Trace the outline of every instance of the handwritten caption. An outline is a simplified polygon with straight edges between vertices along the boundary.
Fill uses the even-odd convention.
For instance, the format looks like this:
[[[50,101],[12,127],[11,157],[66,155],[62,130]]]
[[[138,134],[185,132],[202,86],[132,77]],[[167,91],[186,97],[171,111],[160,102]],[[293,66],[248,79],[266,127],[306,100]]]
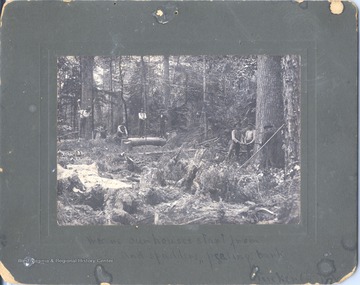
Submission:
[[[269,250],[264,250],[256,249],[251,252],[240,252],[241,246],[248,245],[255,245],[259,244],[259,240],[252,238],[238,238],[231,235],[220,234],[216,235],[209,235],[204,233],[197,236],[179,236],[165,237],[160,235],[152,234],[147,237],[130,237],[126,240],[87,236],[87,242],[91,245],[114,245],[118,245],[125,249],[120,249],[120,258],[127,260],[144,260],[149,259],[161,265],[171,262],[190,262],[198,264],[207,264],[213,269],[219,266],[235,262],[245,262],[250,265],[256,261],[265,260],[282,260],[285,256],[284,252],[276,248]],[[206,249],[204,250],[194,250],[194,248],[198,248],[202,246]]]

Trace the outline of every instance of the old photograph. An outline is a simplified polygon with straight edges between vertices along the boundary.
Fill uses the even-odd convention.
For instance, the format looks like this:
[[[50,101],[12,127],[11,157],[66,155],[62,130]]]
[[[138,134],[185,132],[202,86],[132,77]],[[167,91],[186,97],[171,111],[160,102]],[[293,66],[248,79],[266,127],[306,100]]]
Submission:
[[[301,171],[300,146],[301,57],[295,54],[281,55],[173,55],[71,56],[57,57],[57,223],[61,226],[86,225],[115,225],[264,224],[300,224]]]

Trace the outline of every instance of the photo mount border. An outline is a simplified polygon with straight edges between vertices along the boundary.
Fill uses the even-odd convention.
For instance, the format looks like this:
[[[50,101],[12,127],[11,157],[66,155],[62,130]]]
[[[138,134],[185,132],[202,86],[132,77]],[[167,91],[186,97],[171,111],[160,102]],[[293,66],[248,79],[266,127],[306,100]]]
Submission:
[[[45,132],[41,133],[44,137],[43,150],[48,146],[47,156],[49,159],[49,165],[45,165],[41,168],[48,173],[50,179],[44,180],[41,189],[46,189],[41,192],[42,201],[47,201],[41,205],[47,211],[42,211],[42,217],[41,232],[48,234],[40,235],[45,238],[41,242],[50,242],[57,239],[59,243],[67,241],[62,236],[76,234],[77,229],[84,228],[85,235],[83,239],[88,235],[95,232],[102,233],[104,225],[62,226],[57,226],[57,212],[51,211],[52,205],[56,205],[57,198],[56,189],[49,192],[53,194],[48,196],[47,189],[52,189],[56,188],[56,173],[52,170],[56,169],[57,157],[57,145],[54,139],[56,132],[56,115],[57,99],[41,96],[44,98],[42,104],[43,108],[40,110],[45,110],[43,122],[49,121],[52,123],[41,126],[43,130],[47,127],[48,136]],[[293,43],[284,50],[277,48],[264,48],[264,46],[271,46],[275,42],[268,42],[266,43],[259,43],[255,50],[252,46],[253,44],[242,43],[241,53],[237,50],[230,50],[221,55],[230,55],[243,56],[260,54],[275,55],[299,54],[301,59],[301,93],[300,97],[301,107],[301,165],[308,163],[310,154],[307,148],[310,146],[302,141],[308,141],[309,133],[308,127],[305,120],[307,112],[311,105],[316,105],[315,101],[309,103],[307,91],[307,82],[314,81],[314,78],[308,78],[308,73],[314,77],[314,69],[309,71],[308,58],[313,59],[315,46],[310,42],[299,42]],[[308,175],[307,177],[306,168],[301,167],[301,203],[300,224],[279,225],[258,225],[266,228],[270,235],[277,241],[282,235],[287,236],[300,235],[299,240],[303,240],[306,235],[310,240],[314,240],[316,236],[315,227],[315,197],[310,198],[307,189],[315,187],[315,184],[309,186]],[[98,56],[99,53],[103,56],[138,55],[127,52],[111,53],[104,52],[104,47],[110,47],[111,43],[106,44],[92,43],[92,47],[91,52],[82,53],[77,49],[65,51],[54,48],[42,46],[41,50],[42,66],[48,66],[48,71],[43,70],[43,80],[47,82],[47,89],[44,82],[44,90],[50,94],[56,94],[57,90],[57,67],[56,62],[58,57],[65,56],[78,56],[91,55]],[[151,227],[161,228],[166,232],[172,233],[175,227],[181,227],[186,231],[187,226],[169,225],[138,225],[136,229],[136,234],[138,234],[140,228],[145,228],[147,233]],[[236,225],[220,225],[223,227],[231,227],[240,226],[239,232],[253,232],[248,236],[252,237],[258,234],[257,229],[249,224],[240,224]],[[135,226],[120,225],[116,226],[104,226],[115,235],[122,231],[123,227],[131,231]],[[218,230],[218,225],[195,225],[206,231],[212,228]],[[214,53],[215,47],[211,50],[207,51],[206,55],[212,56],[216,56],[221,54]],[[74,43],[73,47],[83,47],[85,43]],[[310,130],[310,136],[315,137],[315,130]],[[174,56],[181,55],[191,55],[185,53],[183,54],[174,54]],[[309,216],[313,217],[312,221],[308,220]],[[116,227],[110,230],[109,227]],[[120,226],[122,229],[115,229]],[[93,48],[101,46],[103,48]],[[204,54],[194,54],[195,56]],[[315,169],[315,165],[311,166]]]
[[[329,125],[323,120],[330,117],[321,109],[323,104],[328,107],[330,111],[335,111],[324,100],[325,90],[328,91],[327,98],[331,103],[338,103],[338,106],[346,112],[352,110],[347,114],[343,115],[336,113],[346,123],[346,134],[357,133],[357,121],[352,122],[352,119],[357,118],[357,107],[355,115],[354,103],[357,103],[357,97],[355,96],[357,84],[357,74],[351,75],[347,69],[355,73],[354,65],[350,63],[357,55],[357,48],[354,47],[357,40],[357,35],[354,31],[342,32],[342,26],[337,23],[344,17],[352,17],[355,10],[351,3],[344,3],[345,7],[344,16],[336,16],[329,14],[328,7],[328,3],[308,3],[307,9],[303,9],[295,3],[282,3],[278,2],[270,3],[260,2],[262,3],[250,2],[245,3],[235,2],[229,2],[225,3],[214,3],[213,5],[222,8],[218,5],[226,5],[227,13],[232,16],[237,15],[242,22],[237,23],[239,31],[239,37],[247,36],[252,32],[258,32],[256,25],[248,25],[252,21],[245,15],[250,7],[254,7],[257,13],[265,20],[273,24],[277,27],[278,22],[275,15],[284,16],[294,15],[294,12],[304,15],[304,19],[295,18],[292,23],[303,22],[309,19],[309,26],[304,25],[298,30],[292,30],[295,34],[290,37],[289,34],[282,34],[283,38],[298,38],[305,35],[305,31],[309,31],[309,27],[317,27],[315,31],[310,30],[309,37],[313,35],[316,39],[307,41],[315,45],[314,54],[311,54],[311,50],[307,51],[308,80],[306,84],[308,96],[316,95],[314,105],[308,103],[307,117],[304,120],[303,112],[301,114],[301,130],[304,131],[304,121],[310,129],[315,121],[314,133],[315,132],[314,142],[310,138],[310,134],[306,139],[308,146],[314,144],[314,149],[309,150],[316,155],[315,163],[316,167],[315,179],[310,182],[308,181],[307,186],[315,185],[316,193],[321,192],[321,197],[308,195],[306,200],[310,203],[315,203],[313,211],[307,217],[308,221],[314,220],[314,235],[310,234],[310,240],[307,238],[309,231],[304,234],[295,233],[289,239],[279,231],[279,236],[285,236],[286,246],[283,245],[284,240],[268,240],[261,244],[242,245],[238,248],[245,252],[251,250],[279,247],[277,248],[284,248],[289,255],[288,259],[292,262],[293,268],[289,270],[291,279],[296,271],[301,270],[309,277],[299,281],[308,281],[312,283],[325,281],[329,278],[337,278],[333,280],[338,280],[347,273],[351,271],[353,267],[349,268],[350,265],[356,266],[356,253],[348,243],[345,237],[349,235],[351,241],[354,237],[354,232],[349,225],[354,225],[357,220],[355,216],[349,216],[354,208],[353,201],[345,198],[355,199],[356,189],[357,183],[350,179],[357,178],[357,162],[355,167],[351,157],[355,157],[354,154],[357,150],[357,140],[353,137],[345,139],[345,146],[349,147],[349,151],[353,156],[344,156],[343,159],[350,159],[351,165],[345,169],[356,170],[356,174],[349,174],[349,181],[342,179],[341,181],[349,187],[350,191],[343,193],[346,197],[342,200],[335,191],[338,186],[335,182],[334,185],[319,179],[324,177],[324,171],[328,171],[334,177],[339,177],[331,167],[323,167],[320,163],[329,162],[329,160],[324,159],[324,155],[331,149],[336,153],[337,151],[336,147],[345,147],[336,140],[333,141],[333,146],[329,147],[322,141],[326,136],[333,138],[330,134],[325,132],[322,127],[330,132]],[[48,243],[47,237],[53,233],[51,227],[46,228],[47,218],[49,213],[48,202],[41,194],[41,200],[35,199],[39,190],[42,194],[50,188],[33,189],[32,187],[36,182],[30,183],[30,193],[25,193],[25,188],[20,186],[27,179],[34,176],[37,169],[28,169],[29,173],[18,182],[16,183],[10,178],[14,178],[6,171],[14,165],[14,173],[22,173],[21,160],[6,156],[1,159],[1,165],[5,165],[5,178],[1,180],[2,189],[5,189],[2,194],[2,208],[5,204],[8,210],[5,214],[0,216],[1,225],[5,230],[9,240],[8,246],[0,252],[1,259],[8,267],[18,281],[29,284],[32,279],[35,284],[41,277],[41,281],[45,283],[55,283],[54,280],[62,280],[66,283],[80,283],[82,282],[91,283],[95,282],[93,276],[87,278],[79,273],[89,272],[89,266],[76,266],[72,268],[64,266],[69,274],[60,276],[53,272],[42,275],[44,269],[41,265],[32,267],[31,270],[16,262],[15,257],[23,258],[27,255],[36,257],[47,256],[54,254],[69,252],[80,249],[79,254],[84,255],[95,256],[104,251],[104,249],[108,254],[111,247],[101,246],[84,247],[84,241],[79,236],[79,231],[89,231],[100,237],[116,234],[119,230],[126,230],[129,235],[139,236],[142,229],[131,227],[122,226],[118,227],[97,227],[87,226],[79,228],[74,228],[70,231],[65,231],[63,239],[67,241],[67,245],[57,239]],[[26,42],[28,45],[17,45],[24,48],[14,49],[16,50],[6,49],[6,47],[11,47],[11,43],[7,42],[2,43],[3,50],[1,56],[7,55],[2,60],[3,66],[10,67],[9,60],[13,60],[15,66],[24,59],[25,69],[18,72],[19,76],[30,82],[40,82],[39,93],[37,93],[33,83],[29,83],[31,88],[26,90],[31,94],[16,107],[20,110],[27,110],[29,103],[40,107],[40,112],[32,115],[25,115],[20,119],[28,118],[28,123],[36,135],[25,133],[25,137],[29,139],[29,149],[37,149],[30,157],[25,151],[21,153],[22,145],[15,142],[9,129],[13,125],[5,123],[10,122],[9,118],[14,118],[9,111],[5,110],[2,115],[2,121],[4,124],[2,131],[2,143],[1,152],[7,154],[9,150],[19,151],[17,155],[25,155],[25,166],[29,165],[27,159],[37,154],[43,153],[44,142],[43,138],[47,136],[56,143],[56,139],[43,132],[42,125],[51,125],[51,121],[44,122],[47,113],[52,108],[50,103],[44,103],[47,96],[52,93],[43,90],[51,91],[48,89],[50,85],[48,80],[43,81],[44,74],[49,79],[51,72],[57,72],[51,69],[50,59],[47,65],[47,71],[38,60],[39,51],[40,49],[40,62],[43,62],[44,57],[52,58],[47,50],[47,56],[43,55],[43,43],[39,49],[39,38],[42,43],[45,34],[43,29],[39,29],[42,36],[35,37],[23,36],[22,38],[12,35],[13,42],[20,43]],[[196,274],[191,266],[185,265],[175,272],[173,267],[165,266],[159,269],[159,266],[153,265],[140,276],[134,272],[118,272],[113,269],[114,264],[104,265],[113,274],[115,281],[123,283],[148,283],[157,282],[172,283],[174,280],[180,283],[202,283],[208,281],[211,283],[230,283],[234,281],[238,282],[246,283],[250,282],[249,275],[251,268],[238,268],[239,264],[231,264],[226,271],[223,267],[219,267],[216,274],[209,269],[204,270],[208,273],[206,280],[202,279]],[[24,19],[31,18],[32,20],[26,24],[29,26],[18,34],[25,35],[27,29],[33,28],[38,22],[34,16],[32,19],[31,15],[41,13],[41,8],[44,13],[47,5],[58,10],[60,6],[60,13],[69,13],[78,13],[84,19],[95,19],[88,15],[81,14],[81,10],[75,10],[82,6],[90,9],[96,7],[102,9],[104,14],[97,12],[100,19],[106,16],[106,10],[109,5],[113,5],[112,1],[103,1],[103,3],[94,1],[74,3],[70,4],[55,2],[51,4],[45,1],[40,4],[45,4],[42,8],[36,2],[27,3],[22,1],[16,1],[10,3],[5,10],[20,15],[27,12],[30,14],[24,17],[20,16],[7,18],[10,23],[15,19]],[[156,52],[158,47],[164,51],[174,50],[173,54],[186,54],[181,49],[188,49],[191,51],[200,50],[212,39],[206,34],[197,41],[192,43],[184,41],[183,45],[171,41],[165,46],[155,40],[144,40],[148,46],[146,54],[166,54],[163,52]],[[10,78],[13,72],[11,68],[6,70],[2,68],[2,104],[9,106],[15,106],[14,101],[19,96],[14,96],[13,101],[8,95],[9,93],[18,94],[24,86],[15,86],[16,81]],[[176,2],[179,8],[179,15],[187,15],[186,13],[201,15],[206,10],[212,15],[208,18],[217,21],[220,17],[216,17],[212,10],[210,3],[184,2],[185,3]],[[161,2],[136,3],[124,2],[118,2],[116,6],[122,6],[125,10],[129,9],[134,13],[139,10],[144,11],[149,11],[162,4]],[[337,86],[333,85],[330,79],[336,79],[339,75],[338,70],[343,71],[340,74],[341,78],[349,78],[354,81],[347,87],[342,89],[342,94],[349,93],[348,97],[342,97],[341,100],[336,98],[336,92],[340,91]],[[265,240],[269,232],[275,226],[259,225],[238,225],[244,232],[249,231],[254,232],[254,227],[262,227],[255,236],[265,235]],[[321,265],[324,260],[335,260],[335,264],[338,268],[334,276],[324,274],[321,276]],[[334,219],[334,215],[331,211],[335,199],[339,199],[342,204],[344,200],[351,202],[349,207],[338,213],[338,217]],[[119,36],[111,41],[100,41],[105,44],[109,44],[108,54],[112,54],[114,50],[119,49],[119,55],[122,48],[114,47],[114,43],[125,43],[125,48],[128,48],[126,39],[122,40]],[[258,34],[257,39],[267,38],[266,31],[277,39],[277,33],[293,29],[287,25],[277,30],[267,30],[265,29]],[[48,45],[51,54],[54,51],[59,51],[59,46],[64,46],[64,42],[57,42],[54,37],[52,42]],[[167,26],[159,26],[159,33],[164,41],[170,37]],[[331,257],[325,255],[327,251],[335,241],[340,245],[340,240],[343,247],[338,250],[333,250]],[[193,234],[209,226],[186,226],[186,231]],[[4,12],[4,19],[2,36],[9,36],[8,32],[11,25],[6,23],[6,12]],[[86,46],[81,48],[81,53],[94,54],[89,40]],[[236,39],[229,34],[223,43],[224,46],[234,44]],[[142,41],[133,41],[133,51],[131,54],[141,54],[135,51],[141,47]],[[16,229],[12,227],[13,223],[21,227],[30,234],[22,236]],[[113,23],[117,22],[118,18],[110,18],[109,23],[104,23],[104,26],[108,26],[112,30],[116,29]],[[214,54],[214,50],[215,46],[210,47],[206,46],[200,54]],[[47,174],[51,163],[51,157],[47,164],[41,162],[39,167],[43,170],[45,167]],[[15,218],[12,224],[7,220],[11,215],[24,217],[21,221]],[[219,226],[225,231],[231,233],[234,226],[223,225]],[[331,199],[324,198],[324,187],[329,187]],[[40,74],[33,73],[27,68],[27,64],[36,69],[39,67]],[[64,33],[71,39],[76,31],[69,29]],[[145,25],[154,20],[151,16],[141,15],[147,20],[143,22]],[[25,51],[27,52],[19,56],[20,59],[14,59],[14,55],[20,50]],[[254,49],[261,42],[256,40],[248,43]],[[21,204],[24,199],[28,199],[29,206],[22,209]],[[259,264],[260,269],[271,265],[271,262],[263,262]],[[171,234],[178,235],[174,230],[177,226],[164,226],[168,227]],[[124,270],[130,266],[120,262],[118,268]],[[39,174],[40,187],[43,187],[45,178]],[[346,24],[350,24],[350,28],[355,28],[356,24],[351,24],[354,20],[346,20]],[[41,221],[34,219],[35,211],[40,213]],[[282,42],[274,40],[273,44],[275,48],[282,44]],[[335,35],[336,43],[330,41],[329,34]],[[303,248],[305,252],[299,252],[293,248],[297,246]],[[16,195],[19,199],[15,202],[11,202],[12,195]],[[248,42],[244,41],[238,44],[241,51],[244,45]],[[293,40],[289,41],[285,41],[285,46],[297,42]],[[347,47],[342,42],[347,43],[353,41],[354,45]],[[49,31],[56,30],[50,21]],[[132,262],[130,265],[137,267],[140,262]],[[199,25],[195,31],[201,31],[204,27]],[[153,272],[160,272],[162,276],[154,276]],[[333,60],[335,58],[342,58],[342,63]],[[313,252],[310,250],[314,245],[319,246]],[[38,132],[41,137],[40,143],[34,143],[34,141],[38,142]],[[46,11],[45,15],[55,15],[50,11]],[[230,54],[222,49],[219,54]],[[5,185],[5,179],[10,179],[10,184]],[[280,225],[287,229],[293,225]],[[105,36],[98,34],[96,37],[103,39]],[[244,27],[240,27],[245,21],[246,31],[244,31]],[[118,11],[119,16],[124,16],[122,11]],[[307,159],[312,160],[313,156],[308,155]],[[148,233],[147,227],[140,226]],[[319,16],[315,20],[311,16],[313,15]],[[224,249],[220,246],[216,248],[220,251]],[[12,26],[15,33],[18,27]],[[309,261],[309,255],[310,253],[313,259]],[[310,76],[311,71],[314,71],[314,76]],[[329,210],[324,210],[324,203]],[[348,223],[346,224],[342,222],[345,218]],[[302,216],[305,213],[302,205]],[[201,270],[202,266],[194,266]],[[74,45],[75,41],[73,40],[69,42]],[[25,244],[25,249],[19,246]],[[210,247],[206,247],[202,249],[205,251]],[[242,9],[235,6],[240,4]],[[342,80],[339,84],[344,87]],[[302,100],[304,90],[302,86]],[[302,182],[304,177],[302,169]],[[40,17],[40,22],[45,19]],[[335,229],[335,234],[330,233]],[[155,35],[150,33],[148,37]],[[303,72],[302,74],[302,84],[303,86]],[[214,233],[220,233],[216,229]],[[16,208],[17,212],[11,210]],[[230,6],[235,10],[231,11]],[[21,8],[26,6],[26,10]],[[222,9],[219,14],[223,14]],[[25,28],[21,24],[19,27]],[[165,36],[160,30],[165,32]],[[339,133],[340,129],[335,129]],[[10,133],[10,137],[5,136]],[[308,168],[306,174],[310,172]],[[276,263],[272,265],[276,268]],[[113,33],[115,36],[120,34]],[[332,59],[326,62],[328,58]],[[42,228],[45,223],[45,229]],[[325,21],[328,25],[323,24]],[[280,53],[287,54],[290,52]],[[329,19],[328,23],[325,19]],[[302,140],[304,135],[302,132]],[[121,280],[117,277],[121,276]],[[309,262],[308,266],[305,264]]]

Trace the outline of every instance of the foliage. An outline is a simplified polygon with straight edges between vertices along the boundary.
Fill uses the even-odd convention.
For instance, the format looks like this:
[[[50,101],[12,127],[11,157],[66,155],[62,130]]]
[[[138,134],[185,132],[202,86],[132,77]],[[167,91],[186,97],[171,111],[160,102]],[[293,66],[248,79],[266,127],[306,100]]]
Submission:
[[[92,129],[104,128],[109,136],[105,139],[78,140],[76,134],[79,124],[77,100],[82,98],[84,84],[88,90],[89,84],[82,82],[80,57],[58,57],[58,127],[59,141],[58,164],[70,172],[76,168],[93,167],[92,175],[78,172],[58,181],[58,224],[182,224],[205,223],[209,224],[226,223],[298,223],[300,215],[300,173],[299,142],[295,140],[300,133],[299,120],[299,84],[294,83],[294,78],[299,79],[299,60],[291,56],[283,57],[281,72],[276,73],[275,79],[283,93],[278,104],[259,106],[259,59],[255,56],[128,56],[114,57],[94,57],[92,96]],[[264,147],[258,154],[254,148],[255,158],[243,165],[248,154],[241,148],[240,162],[227,159],[230,136],[234,123],[261,125],[267,123],[256,121],[256,112],[265,113],[280,112],[284,125],[285,139],[278,143],[286,155],[286,165],[262,165],[258,157],[267,155],[270,148]],[[161,111],[166,117],[166,145],[162,147],[144,146],[129,149],[121,146],[114,134],[118,124],[126,124],[131,137],[136,136],[139,130],[138,112],[143,108],[147,114],[146,135],[159,136],[160,118]],[[262,69],[263,79],[272,76],[271,68]],[[257,139],[265,134],[259,128],[255,131]],[[93,186],[85,185],[84,179],[93,181]],[[258,141],[255,148],[259,148],[263,141]],[[267,88],[263,88],[263,98],[267,93]],[[243,137],[245,131],[242,127],[239,131]]]
[[[252,56],[206,56],[204,65],[202,56],[169,56],[169,82],[164,82],[164,56],[143,56],[95,57],[94,76],[94,109],[95,127],[101,125],[111,132],[114,132],[116,124],[124,123],[125,102],[128,116],[128,128],[131,133],[138,134],[138,113],[142,107],[147,113],[147,134],[157,135],[159,127],[159,114],[161,110],[168,116],[167,125],[167,131],[185,130],[200,126],[206,113],[209,126],[209,132],[214,134],[221,133],[224,129],[229,128],[236,122],[242,120],[246,116],[249,121],[254,121],[254,116],[256,85],[256,58]],[[81,98],[81,75],[79,57],[58,57],[58,79],[59,121],[64,121],[76,128],[78,124],[76,101]],[[205,72],[206,96],[203,92],[204,67]],[[168,84],[168,88],[164,90],[164,84]],[[169,90],[169,94],[165,94],[165,90]],[[120,100],[122,93],[124,100]]]
[[[194,152],[188,152],[181,148],[171,153],[163,152],[158,159],[135,152],[127,153],[141,169],[141,174],[136,174],[126,169],[125,156],[121,152],[121,147],[113,142],[99,140],[79,143],[69,140],[59,146],[63,154],[59,158],[59,163],[67,167],[66,171],[72,173],[68,178],[60,176],[58,186],[58,223],[63,224],[133,224],[150,223],[171,224],[206,223],[298,223],[300,210],[299,197],[300,178],[298,174],[291,179],[285,179],[283,170],[274,168],[264,171],[252,165],[242,169],[238,163],[218,162],[212,159],[209,151],[211,147],[205,147]],[[80,178],[80,172],[71,172],[71,169],[81,169],[92,166],[94,161],[98,162],[96,168],[98,172],[94,174],[90,173],[88,179],[96,180],[90,188],[84,185],[84,177]],[[110,189],[115,181],[124,181],[133,185],[132,188]],[[194,166],[199,169],[194,176],[189,175]],[[147,146],[147,152],[156,151],[156,147]],[[79,156],[73,155],[79,152],[83,151]]]
[[[58,119],[59,125],[66,125],[74,129],[78,126],[76,117],[77,107],[77,101],[80,97],[81,91],[81,78],[79,57],[59,57],[57,62],[58,72],[57,74],[58,78],[57,82],[58,92]]]

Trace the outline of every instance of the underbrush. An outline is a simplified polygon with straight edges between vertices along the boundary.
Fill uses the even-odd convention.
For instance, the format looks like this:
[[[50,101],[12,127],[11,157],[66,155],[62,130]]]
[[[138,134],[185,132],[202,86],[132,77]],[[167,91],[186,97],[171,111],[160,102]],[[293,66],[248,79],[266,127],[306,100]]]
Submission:
[[[292,177],[285,177],[283,169],[261,169],[256,165],[241,166],[236,162],[225,161],[226,150],[216,138],[202,146],[195,140],[182,144],[176,144],[174,137],[174,148],[169,148],[170,144],[162,148],[150,146],[135,148],[130,152],[123,152],[119,144],[102,140],[91,141],[77,140],[64,141],[59,146],[58,163],[66,169],[70,165],[80,166],[96,163],[99,184],[88,189],[82,184],[77,175],[58,181],[58,221],[59,225],[98,224],[206,224],[286,223],[298,223],[300,218],[300,184],[299,169],[296,169]],[[114,181],[123,181],[132,187],[124,189],[110,189]]]

